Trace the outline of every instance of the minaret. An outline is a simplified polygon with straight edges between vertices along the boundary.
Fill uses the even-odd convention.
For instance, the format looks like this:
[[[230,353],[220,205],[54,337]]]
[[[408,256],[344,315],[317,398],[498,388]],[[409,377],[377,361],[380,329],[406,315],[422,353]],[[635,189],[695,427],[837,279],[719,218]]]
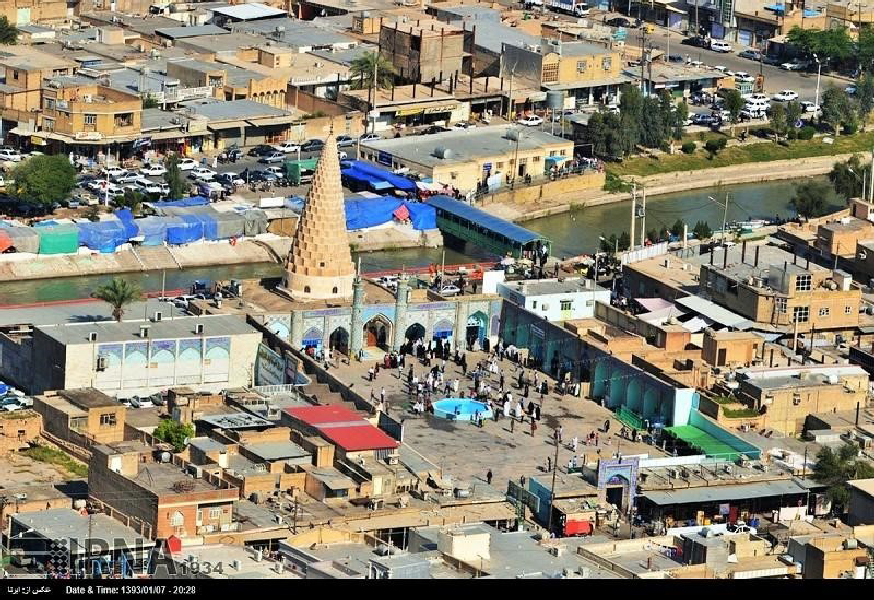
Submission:
[[[350,337],[350,357],[358,359],[363,348],[363,311],[365,295],[363,281],[360,275],[360,257],[359,262],[358,269],[353,281],[353,296],[351,312]]]
[[[335,136],[329,135],[317,164],[312,184],[299,220],[287,262],[283,288],[296,300],[351,299],[354,270],[347,235],[344,199],[341,183],[338,153]]]
[[[399,352],[401,346],[405,341],[406,329],[405,325],[406,321],[408,307],[409,281],[407,274],[401,274],[398,279],[398,283],[396,293],[395,318],[394,331],[392,346],[394,351]]]

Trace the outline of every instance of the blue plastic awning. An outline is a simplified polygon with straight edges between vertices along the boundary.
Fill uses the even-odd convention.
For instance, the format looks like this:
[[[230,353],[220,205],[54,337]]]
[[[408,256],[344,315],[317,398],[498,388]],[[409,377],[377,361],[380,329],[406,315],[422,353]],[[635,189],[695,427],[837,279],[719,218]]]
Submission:
[[[355,172],[355,178],[364,179],[357,174],[366,175],[369,182],[380,181],[387,182],[391,187],[414,194],[417,190],[415,182],[404,176],[396,174],[391,171],[384,169],[363,161],[353,160],[349,161],[350,167],[343,170],[343,175],[350,171]]]
[[[567,160],[568,157],[560,156],[551,156],[546,158],[546,162],[549,163],[549,162],[556,163],[563,162],[561,161]]]
[[[509,240],[521,244],[525,244],[538,240],[546,240],[547,238],[538,233],[521,227],[503,219],[494,216],[479,209],[444,195],[435,195],[426,200],[427,204],[452,214],[503,236]]]

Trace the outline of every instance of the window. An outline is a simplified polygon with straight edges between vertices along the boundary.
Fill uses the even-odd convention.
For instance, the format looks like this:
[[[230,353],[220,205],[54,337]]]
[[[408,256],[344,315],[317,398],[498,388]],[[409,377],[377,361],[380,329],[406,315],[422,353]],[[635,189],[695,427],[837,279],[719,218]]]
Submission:
[[[95,125],[96,123],[96,114],[85,114],[84,119],[85,117],[85,124],[88,125]]]
[[[171,526],[178,527],[184,525],[184,516],[182,512],[178,511],[172,513],[169,518]]]
[[[55,107],[55,99],[53,98],[46,98],[44,104],[45,102],[45,106],[44,108],[48,110],[53,110]]]
[[[549,65],[543,65],[542,72],[542,83],[554,83],[558,82],[559,78],[559,71],[558,64],[553,64]]]
[[[536,156],[532,158],[533,163],[539,163],[541,159],[541,157],[540,156]]]
[[[53,119],[49,119],[45,118],[43,122],[43,130],[47,132],[53,132],[55,127],[55,122]]]
[[[828,317],[830,313],[830,311],[829,307],[823,307],[819,309],[819,316],[822,317]]]
[[[114,123],[116,127],[128,127],[133,126],[134,122],[134,118],[133,113],[123,113],[119,114],[116,114],[114,118]]]
[[[852,314],[852,306],[848,306],[850,305],[846,306],[845,307],[845,314],[848,315]]]
[[[587,67],[587,63],[584,61],[578,61],[577,64],[577,72],[579,73],[583,73],[585,72]]]
[[[785,314],[787,311],[787,299],[778,297],[776,300],[776,310],[778,314]]]
[[[14,80],[18,80],[19,78],[19,73],[17,70],[13,70],[13,78]]]
[[[311,291],[311,290],[310,286],[305,286],[304,289],[304,293],[310,293]]]
[[[602,59],[602,70],[606,71],[611,69],[612,67],[612,57],[605,57],[603,58]]]
[[[533,303],[532,308],[535,309],[537,308],[538,301],[534,300]]]
[[[221,508],[219,507],[209,508],[209,518],[213,520],[219,519],[221,516]]]
[[[795,288],[796,292],[807,291],[811,291],[811,275],[798,275],[796,278],[796,283]]]
[[[591,300],[586,300],[586,307],[590,307],[594,306],[594,300],[589,299]]]
[[[100,427],[116,427],[116,415],[113,413],[100,414]]]
[[[333,287],[332,289],[332,293],[335,294],[339,293],[338,292],[338,287]]]
[[[501,169],[504,167],[504,163],[501,161],[496,163],[496,167],[497,169]]]
[[[793,312],[794,322],[801,323],[805,323],[809,321],[809,316],[810,312],[809,307],[794,307]]]
[[[560,301],[560,310],[564,311],[568,311],[572,309],[572,301],[570,300],[564,300]]]
[[[74,417],[70,419],[69,426],[71,430],[76,431],[81,431],[87,427],[87,417]]]

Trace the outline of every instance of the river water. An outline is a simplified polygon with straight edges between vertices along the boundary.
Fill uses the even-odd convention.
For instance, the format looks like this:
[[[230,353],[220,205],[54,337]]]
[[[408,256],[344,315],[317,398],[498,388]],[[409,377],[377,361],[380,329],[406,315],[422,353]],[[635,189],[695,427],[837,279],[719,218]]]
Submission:
[[[691,230],[697,220],[706,220],[713,229],[721,228],[723,209],[707,199],[710,195],[722,201],[726,192],[730,194],[728,221],[794,216],[786,204],[794,192],[793,181],[708,188],[647,199],[647,230],[669,228],[678,218],[684,220]],[[620,234],[630,228],[630,201],[601,206],[580,208],[570,212],[525,222],[523,226],[543,234],[553,241],[554,256],[572,256],[597,250],[601,234]],[[40,302],[87,298],[96,287],[108,283],[114,276],[106,275],[0,283],[0,304]],[[360,254],[363,272],[399,270],[405,266],[423,266],[440,262],[444,251],[446,264],[464,263],[496,258],[490,254],[468,243],[464,248],[410,249]],[[275,264],[220,266],[165,272],[165,289],[189,288],[193,280],[246,279],[279,276],[282,267]],[[147,291],[160,291],[162,283],[162,272],[123,274],[119,276]],[[637,240],[640,234],[638,221]]]

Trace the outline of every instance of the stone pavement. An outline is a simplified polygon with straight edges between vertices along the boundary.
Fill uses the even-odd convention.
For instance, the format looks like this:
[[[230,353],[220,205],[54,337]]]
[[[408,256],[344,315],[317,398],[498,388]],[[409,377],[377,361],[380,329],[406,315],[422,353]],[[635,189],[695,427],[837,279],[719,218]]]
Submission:
[[[429,370],[418,360],[407,355],[406,366],[399,380],[397,369],[380,369],[373,382],[369,382],[368,369],[374,366],[374,361],[343,363],[331,371],[365,398],[371,396],[377,401],[384,386],[389,415],[405,420],[405,444],[425,459],[444,470],[444,475],[473,484],[484,481],[488,470],[492,470],[494,487],[504,490],[507,480],[534,475],[550,477],[546,471],[547,457],[554,458],[553,432],[560,424],[563,428],[563,444],[559,451],[558,465],[564,474],[573,455],[569,448],[572,438],[578,436],[577,462],[582,465],[585,454],[589,461],[596,460],[598,451],[607,458],[617,451],[627,454],[666,455],[654,446],[622,440],[618,434],[622,425],[609,410],[589,399],[557,394],[554,390],[555,381],[548,377],[550,392],[543,398],[541,419],[532,438],[529,422],[511,424],[511,419],[486,420],[481,429],[468,422],[447,420],[427,414],[417,416],[408,410],[407,373],[411,364],[421,380]],[[520,367],[508,360],[502,360],[499,365],[505,375],[505,385],[512,395],[514,404],[523,392],[515,386]],[[471,396],[473,380],[450,360],[446,362],[445,379],[459,379],[459,392],[463,389]],[[487,358],[483,352],[467,352],[468,375],[475,369],[476,362]],[[585,446],[585,437],[594,430],[599,430],[599,446]],[[492,398],[499,396],[499,377],[491,374]],[[535,393],[532,386],[527,400],[540,404],[540,393]],[[608,418],[610,422],[609,436],[600,431]],[[444,398],[442,388],[432,396],[432,402]],[[533,380],[534,370],[525,368],[526,377]],[[433,359],[432,367],[443,362],[439,359]],[[544,373],[537,373],[540,380],[544,379]]]

